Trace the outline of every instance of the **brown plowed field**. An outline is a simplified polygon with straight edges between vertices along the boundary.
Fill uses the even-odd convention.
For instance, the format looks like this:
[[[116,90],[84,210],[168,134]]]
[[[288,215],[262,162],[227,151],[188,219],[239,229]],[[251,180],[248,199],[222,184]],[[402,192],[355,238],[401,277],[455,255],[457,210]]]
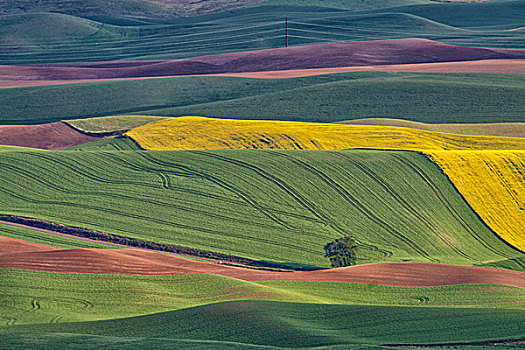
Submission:
[[[144,275],[179,275],[201,273],[211,273],[241,279],[247,281],[276,280],[349,282],[398,286],[430,286],[472,283],[487,283],[500,284],[525,288],[525,272],[489,268],[457,266],[422,263],[384,263],[360,265],[351,267],[304,272],[274,272],[222,265],[197,261],[160,253],[135,249],[77,249],[61,250],[40,246],[29,252],[27,242],[0,236],[0,268],[7,268],[57,272]]]
[[[385,71],[408,72],[435,73],[494,73],[517,74],[525,74],[525,59],[497,59],[495,60],[486,60],[430,63],[387,65],[324,68],[300,69],[266,71],[234,73],[202,74],[195,74],[198,76],[223,76],[268,79],[277,79],[303,77],[319,75],[341,73],[365,71]],[[71,84],[110,81],[133,80],[175,77],[179,77],[182,75],[171,75],[159,77],[119,78],[97,79],[46,80],[27,80],[27,77],[20,76],[20,79],[14,76],[9,77],[4,75],[0,77],[0,88],[12,88],[38,86]]]
[[[424,39],[395,39],[387,40],[331,43],[213,55],[176,60],[132,62],[71,63],[24,66],[0,66],[0,87],[16,87],[36,85],[62,84],[68,82],[80,82],[143,77],[162,77],[188,75],[203,75],[233,73],[334,68],[339,67],[372,66],[417,64],[424,63],[490,60],[525,59],[525,50],[480,48],[471,48],[450,45]],[[511,71],[510,67],[504,68],[497,68]],[[473,70],[484,70],[470,67]]]
[[[100,138],[86,135],[79,132],[62,122],[53,123],[38,125],[14,125],[0,126],[0,145],[6,145],[28,147],[52,150],[62,149],[100,139]]]
[[[327,68],[306,69],[275,71],[217,74],[220,76],[228,76],[252,78],[262,78],[269,79],[302,77],[318,75],[340,73],[364,71],[386,71],[409,72],[434,73],[492,73],[525,74],[525,60],[521,59],[513,59],[511,60],[499,59],[497,60],[483,60],[471,61],[449,62],[411,64],[387,65],[362,66]]]

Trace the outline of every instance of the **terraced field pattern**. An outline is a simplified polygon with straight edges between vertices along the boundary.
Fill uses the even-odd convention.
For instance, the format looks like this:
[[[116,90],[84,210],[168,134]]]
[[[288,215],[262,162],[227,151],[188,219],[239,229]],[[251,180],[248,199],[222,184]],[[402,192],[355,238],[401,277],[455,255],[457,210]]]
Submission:
[[[219,0],[197,1],[178,0],[44,1],[14,0],[0,3],[0,349],[78,349],[363,350],[507,350],[525,347],[525,2],[521,0],[451,1],[417,0]],[[347,236],[354,239],[354,248],[340,247]],[[339,248],[339,261],[326,253]]]

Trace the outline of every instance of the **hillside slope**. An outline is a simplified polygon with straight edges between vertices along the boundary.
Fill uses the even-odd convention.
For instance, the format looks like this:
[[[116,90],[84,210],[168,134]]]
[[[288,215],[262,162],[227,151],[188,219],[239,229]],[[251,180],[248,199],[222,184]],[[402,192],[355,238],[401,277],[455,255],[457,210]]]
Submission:
[[[524,120],[522,102],[525,98],[524,80],[520,74],[435,74],[376,72],[350,73],[288,79],[257,79],[222,77],[187,77],[105,82],[25,88],[3,89],[0,94],[0,124],[38,124],[69,119],[125,114],[143,114],[160,116],[203,115],[225,118],[287,120],[328,122],[369,117],[388,117],[430,123],[467,123],[520,122]]]
[[[132,237],[208,250],[255,259],[319,266],[329,266],[321,248],[332,239],[349,234],[355,235],[361,246],[359,263],[405,261],[434,262],[465,265],[504,265],[521,254],[505,245],[480,221],[437,167],[422,155],[407,152],[357,151],[326,152],[318,151],[274,151],[227,150],[203,152],[149,152],[8,151],[0,153],[0,159],[4,165],[0,170],[0,200],[4,213],[30,217]]]
[[[118,320],[100,321],[88,323],[75,323],[60,325],[41,325],[12,327],[13,330],[20,331],[91,334],[111,336],[157,337],[183,339],[203,339],[289,347],[314,346],[337,344],[423,344],[477,341],[523,337],[523,330],[520,326],[521,320],[525,314],[524,310],[510,310],[371,306],[298,304],[290,303],[259,301],[220,303],[171,312]],[[245,322],[248,316],[251,322]]]
[[[90,64],[86,63],[51,64],[36,66],[0,66],[0,74],[4,79],[37,80],[100,79],[210,74],[285,70],[358,66],[428,63],[504,59],[525,59],[525,50],[512,50],[484,48],[472,48],[449,45],[425,39],[394,39],[390,40],[360,41],[331,43],[231,53],[190,58],[178,60],[148,61],[138,61]]]
[[[402,150],[525,150],[525,138],[517,138],[461,135],[427,131],[401,127],[327,124],[277,121],[255,121],[220,119],[197,117],[180,117],[164,119],[135,128],[126,133],[143,148],[149,150],[189,150],[222,149],[277,149],[336,150],[356,148]]]
[[[506,241],[524,252],[525,245],[525,151],[469,151],[441,152],[437,151],[428,153],[434,161],[441,167],[470,205],[490,227]]]

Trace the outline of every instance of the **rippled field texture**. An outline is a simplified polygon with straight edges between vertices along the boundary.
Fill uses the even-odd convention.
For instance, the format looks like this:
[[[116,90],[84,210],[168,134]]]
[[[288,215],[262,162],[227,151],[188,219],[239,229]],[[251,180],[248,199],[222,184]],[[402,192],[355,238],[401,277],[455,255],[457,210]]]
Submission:
[[[442,133],[406,128],[382,126],[366,126],[276,121],[255,121],[218,119],[198,117],[180,117],[167,119],[137,127],[126,134],[132,138],[142,147],[149,150],[249,149],[281,149],[336,150],[353,148],[416,150],[479,149],[525,149],[525,138],[513,138],[482,136],[472,136]]]
[[[0,200],[5,209],[4,213],[38,218],[60,223],[159,242],[170,243],[256,259],[328,267],[322,248],[330,240],[345,234],[356,234],[361,246],[359,263],[386,261],[408,261],[437,262],[468,265],[508,264],[513,268],[520,266],[520,254],[505,245],[480,221],[437,167],[424,156],[416,153],[377,151],[308,151],[225,150],[221,151],[100,151],[30,151],[0,152],[0,159],[4,165],[0,170]]]
[[[521,250],[525,250],[525,237],[524,233],[525,221],[525,151],[474,151],[440,152],[429,152],[429,156],[441,167],[470,205],[493,230],[505,240]]]

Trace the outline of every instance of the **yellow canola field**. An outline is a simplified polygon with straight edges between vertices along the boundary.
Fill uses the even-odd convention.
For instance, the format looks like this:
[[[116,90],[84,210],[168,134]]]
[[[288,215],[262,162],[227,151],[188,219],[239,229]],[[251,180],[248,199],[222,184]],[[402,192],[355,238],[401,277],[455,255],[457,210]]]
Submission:
[[[426,152],[443,170],[471,206],[485,222],[504,240],[521,250],[525,250],[525,151],[435,151],[433,152]]]
[[[137,141],[142,148],[149,150],[191,150],[214,149],[283,149],[336,150],[354,148],[387,149],[396,150],[506,150],[525,149],[525,138],[459,135],[398,127],[382,126],[348,125],[301,122],[236,120],[195,117],[181,117],[161,120],[132,129],[127,135]]]

